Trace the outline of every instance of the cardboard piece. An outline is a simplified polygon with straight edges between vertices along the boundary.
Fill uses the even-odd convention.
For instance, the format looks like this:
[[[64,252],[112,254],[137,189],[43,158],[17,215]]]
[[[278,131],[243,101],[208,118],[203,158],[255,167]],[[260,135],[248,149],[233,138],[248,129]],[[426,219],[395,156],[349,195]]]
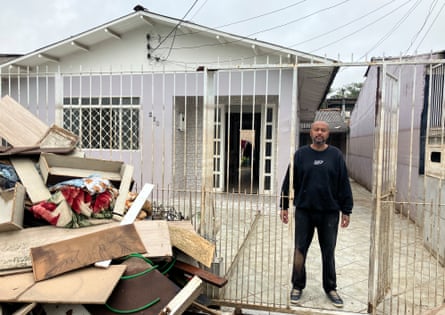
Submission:
[[[0,232],[19,230],[23,228],[24,207],[25,193],[25,189],[23,185],[19,183],[16,183],[15,187],[4,191],[0,191]]]
[[[127,224],[118,226],[88,234],[79,237],[61,241],[39,247],[31,248],[31,253],[34,276],[34,280],[38,281],[51,278],[69,271],[81,268],[102,260],[119,258],[134,253],[142,253],[146,252],[145,248],[133,224]]]

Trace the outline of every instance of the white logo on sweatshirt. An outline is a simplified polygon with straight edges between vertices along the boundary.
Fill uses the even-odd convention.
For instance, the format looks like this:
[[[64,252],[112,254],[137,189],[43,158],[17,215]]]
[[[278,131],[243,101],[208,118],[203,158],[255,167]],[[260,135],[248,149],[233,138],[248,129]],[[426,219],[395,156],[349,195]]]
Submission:
[[[314,165],[318,166],[316,165],[321,165],[325,162],[322,160],[314,160]]]

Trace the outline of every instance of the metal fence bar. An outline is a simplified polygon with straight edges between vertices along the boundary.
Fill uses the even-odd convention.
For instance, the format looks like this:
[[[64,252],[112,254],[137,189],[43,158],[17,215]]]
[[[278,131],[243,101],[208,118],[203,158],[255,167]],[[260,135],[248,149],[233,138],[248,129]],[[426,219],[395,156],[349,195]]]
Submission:
[[[300,69],[325,65],[313,64],[288,65],[283,63],[221,68],[215,72],[214,83],[206,87],[206,72],[170,72],[142,68],[130,73],[111,68],[100,72],[87,71],[81,67],[68,73],[52,72],[47,69],[1,70],[0,95],[9,94],[49,124],[58,122],[82,136],[82,148],[88,156],[123,160],[135,165],[136,191],[143,182],[157,182],[156,188],[151,196],[155,214],[165,219],[182,217],[190,220],[197,230],[216,245],[217,251],[213,268],[221,275],[229,278],[229,284],[221,289],[210,288],[211,295],[218,303],[286,312],[309,311],[315,314],[331,311],[316,287],[307,290],[308,303],[301,309],[291,309],[289,303],[290,279],[293,254],[293,224],[283,225],[278,216],[279,192],[260,192],[253,163],[247,166],[248,182],[242,182],[243,165],[239,135],[244,128],[243,119],[255,133],[266,126],[254,116],[263,115],[271,108],[275,119],[282,114],[280,106],[285,72],[292,77],[291,134],[297,135],[300,126],[298,112],[300,92],[297,85]],[[419,96],[414,88],[409,96],[409,106],[405,107],[398,100],[402,79],[415,88],[421,65],[429,73],[428,114],[425,142],[428,146],[435,136],[443,159],[445,126],[443,60],[432,61],[412,60],[378,61],[367,63],[340,63],[335,65],[348,67],[365,66],[381,66],[386,70],[414,68],[413,73],[391,72],[385,80],[380,120],[376,131],[378,143],[373,194],[376,204],[369,218],[373,221],[372,238],[372,254],[383,259],[371,262],[368,271],[371,280],[367,302],[375,303],[373,313],[416,314],[441,304],[445,291],[445,275],[443,266],[444,208],[442,197],[444,172],[420,177],[413,170],[418,161],[415,150],[418,143],[416,122],[418,111],[416,106]],[[277,125],[273,131],[272,186],[278,187],[281,180],[276,173],[278,153],[289,152],[290,162],[298,144],[296,137],[281,139],[277,131],[285,127]],[[215,167],[218,158],[223,183],[216,188],[201,181],[204,176],[203,157],[211,155]],[[396,164],[406,158],[407,183],[396,180],[400,174]],[[126,143],[122,135],[127,127],[138,132],[138,138],[128,137],[129,149],[122,149]],[[407,130],[401,130],[401,110],[410,112]],[[123,112],[128,109],[138,110],[138,116],[127,123]],[[205,142],[202,130],[205,126],[211,126],[212,142]],[[125,97],[140,97],[140,105],[122,103]],[[314,268],[309,274],[313,282],[320,281],[319,270]],[[110,104],[92,104],[92,98],[109,99]],[[401,145],[409,146],[407,157],[398,154]],[[119,99],[118,112],[111,111],[113,98]],[[311,249],[313,262],[319,257],[315,243]],[[215,111],[215,115],[203,115],[208,104]],[[184,130],[179,130],[179,113],[183,114]],[[229,176],[232,164],[236,164],[235,180]],[[96,122],[103,134],[99,138],[94,129]],[[353,281],[349,290],[358,290],[360,284]],[[404,184],[408,187],[405,195],[397,193]],[[367,313],[367,308],[361,307],[350,312]],[[98,123],[91,115],[98,110]],[[357,268],[361,264],[353,261],[350,267]],[[68,100],[76,100],[77,104],[64,104]],[[135,148],[132,143],[139,141],[142,146]],[[108,106],[110,119],[104,119]],[[256,157],[252,151],[249,156],[251,162]],[[379,271],[385,272],[382,278],[376,277]],[[56,115],[61,104],[63,115]],[[110,127],[111,122],[117,122],[117,128]],[[171,173],[174,183],[167,183]],[[270,86],[276,83],[277,91]],[[229,154],[233,148],[236,156]],[[216,186],[213,176],[211,183]]]

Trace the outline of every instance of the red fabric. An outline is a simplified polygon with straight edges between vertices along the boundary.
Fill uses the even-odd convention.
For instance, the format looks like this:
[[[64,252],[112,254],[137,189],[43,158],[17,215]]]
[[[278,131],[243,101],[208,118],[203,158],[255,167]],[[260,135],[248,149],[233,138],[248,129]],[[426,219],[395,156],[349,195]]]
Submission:
[[[60,214],[54,214],[53,212],[57,207],[58,206],[54,203],[46,201],[42,201],[42,202],[36,204],[31,207],[31,210],[36,218],[42,218],[48,222],[52,225],[56,225],[58,221]]]

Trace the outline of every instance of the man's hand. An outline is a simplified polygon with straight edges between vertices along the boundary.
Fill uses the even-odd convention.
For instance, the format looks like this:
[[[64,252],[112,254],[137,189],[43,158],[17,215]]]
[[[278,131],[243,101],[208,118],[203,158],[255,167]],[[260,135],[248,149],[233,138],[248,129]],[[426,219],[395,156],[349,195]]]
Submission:
[[[283,223],[286,224],[288,223],[288,210],[281,210],[280,213],[280,218]]]
[[[344,228],[348,227],[350,222],[350,216],[345,214],[342,214],[341,217],[341,227]]]

